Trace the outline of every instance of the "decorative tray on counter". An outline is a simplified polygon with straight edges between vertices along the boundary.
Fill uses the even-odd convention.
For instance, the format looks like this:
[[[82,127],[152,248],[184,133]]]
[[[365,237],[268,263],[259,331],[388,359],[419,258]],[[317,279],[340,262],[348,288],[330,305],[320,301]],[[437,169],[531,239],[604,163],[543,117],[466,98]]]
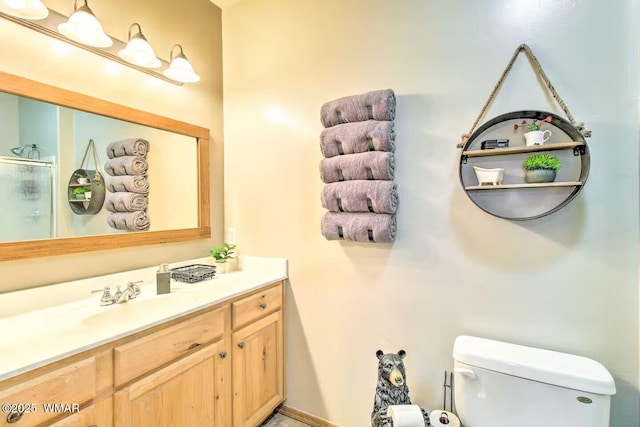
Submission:
[[[215,276],[216,268],[215,266],[200,264],[195,264],[191,265],[179,267],[171,269],[171,277],[175,280],[190,283],[194,283],[210,279]]]

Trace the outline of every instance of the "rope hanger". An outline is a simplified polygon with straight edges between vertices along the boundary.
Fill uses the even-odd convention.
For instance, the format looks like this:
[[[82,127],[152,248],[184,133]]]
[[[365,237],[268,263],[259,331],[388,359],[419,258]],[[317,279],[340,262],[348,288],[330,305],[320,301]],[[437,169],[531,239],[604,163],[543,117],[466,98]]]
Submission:
[[[486,113],[489,107],[494,100],[498,92],[511,69],[517,57],[521,52],[525,53],[531,64],[534,71],[538,77],[542,79],[550,93],[564,112],[570,122],[585,138],[591,136],[591,131],[584,129],[584,122],[576,123],[567,106],[561,98],[550,81],[539,62],[528,45],[522,44],[516,48],[510,60],[499,79],[477,118],[468,132],[461,135],[461,141],[457,146],[462,149]]]
[[[85,169],[85,162],[87,163],[86,168],[89,168],[89,159],[87,158],[90,150],[92,152],[93,158],[95,165],[95,170],[94,181],[101,181],[102,177],[99,171],[100,164],[98,158],[97,150],[93,139],[90,139],[85,150],[81,164],[79,169]]]

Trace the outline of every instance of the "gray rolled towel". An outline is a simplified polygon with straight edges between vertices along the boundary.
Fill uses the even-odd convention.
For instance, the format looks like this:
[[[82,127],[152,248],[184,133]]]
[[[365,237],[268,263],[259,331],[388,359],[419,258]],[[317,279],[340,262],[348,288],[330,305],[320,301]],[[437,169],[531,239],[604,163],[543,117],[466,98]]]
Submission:
[[[393,89],[384,89],[340,98],[326,103],[321,108],[321,119],[322,125],[326,128],[345,123],[349,123],[370,120],[376,120],[391,121],[395,119],[396,98]]]
[[[137,156],[146,157],[149,149],[149,142],[140,138],[130,138],[110,143],[106,148],[106,152],[109,159],[112,159],[116,157],[127,156]]]
[[[150,222],[148,217],[144,211],[137,211],[133,212],[121,212],[109,213],[107,217],[107,222],[110,227],[120,230],[133,231],[143,231],[148,230],[150,226]]]
[[[334,126],[323,130],[320,137],[320,143],[323,156],[327,158],[345,154],[350,154],[371,151],[384,151],[391,152],[395,151],[395,142],[394,121],[388,121],[368,120],[363,122],[347,123]]]
[[[359,213],[342,213],[326,212],[323,217],[321,223],[321,231],[324,237],[328,240],[347,240],[361,242],[373,242],[378,243],[394,241],[397,229],[396,218],[395,214]]]
[[[105,209],[110,212],[128,212],[144,210],[148,207],[148,199],[146,195],[129,192],[116,192],[107,194],[104,204]]]
[[[122,176],[115,176],[107,178],[107,190],[111,192],[131,192],[143,194],[147,194],[149,191],[149,185],[145,175],[124,175]]]
[[[394,181],[371,180],[355,180],[351,181],[337,182],[325,185],[321,195],[322,206],[326,209],[332,212],[369,212],[390,214],[396,212],[398,203],[397,185]]]
[[[393,180],[395,169],[395,158],[393,153],[387,152],[371,151],[371,152],[351,154],[322,159],[320,163],[320,172],[321,178],[324,183],[329,183],[350,180]]]
[[[111,176],[134,175],[142,175],[146,174],[148,167],[146,159],[139,156],[121,156],[106,161],[104,167],[105,171]]]

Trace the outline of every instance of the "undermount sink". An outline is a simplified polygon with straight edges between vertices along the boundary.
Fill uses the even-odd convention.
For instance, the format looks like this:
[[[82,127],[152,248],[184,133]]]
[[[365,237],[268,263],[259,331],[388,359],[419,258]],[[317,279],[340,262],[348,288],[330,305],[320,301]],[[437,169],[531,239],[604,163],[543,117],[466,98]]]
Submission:
[[[119,323],[145,319],[150,320],[157,316],[161,316],[166,313],[169,317],[173,312],[179,312],[189,308],[196,302],[196,298],[191,295],[175,293],[168,293],[170,294],[156,295],[146,298],[136,298],[120,304],[115,304],[104,307],[96,307],[97,312],[88,316],[83,318],[81,322],[83,326],[93,327],[113,323]]]

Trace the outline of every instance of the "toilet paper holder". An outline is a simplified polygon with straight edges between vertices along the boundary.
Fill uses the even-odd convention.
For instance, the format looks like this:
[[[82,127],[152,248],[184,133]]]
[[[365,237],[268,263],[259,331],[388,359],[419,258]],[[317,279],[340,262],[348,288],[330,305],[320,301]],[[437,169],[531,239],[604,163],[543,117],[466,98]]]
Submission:
[[[443,426],[452,427],[460,427],[461,423],[457,416],[453,412],[453,372],[449,373],[445,370],[444,375],[443,389],[444,395],[443,410],[435,410],[430,413],[431,424],[435,427]],[[449,397],[449,407],[450,411],[447,410],[447,394]]]
[[[444,398],[443,410],[447,412],[447,392],[450,397],[450,412],[453,412],[453,372],[448,373],[445,369],[444,374],[443,390]]]

